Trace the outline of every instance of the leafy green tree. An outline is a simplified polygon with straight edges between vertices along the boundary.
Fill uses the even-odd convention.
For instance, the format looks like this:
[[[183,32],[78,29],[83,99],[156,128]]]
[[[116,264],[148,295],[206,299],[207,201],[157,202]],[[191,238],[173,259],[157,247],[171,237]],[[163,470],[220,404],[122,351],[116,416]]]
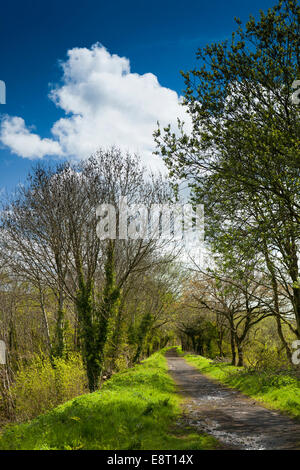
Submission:
[[[201,64],[200,68],[184,74],[186,89],[184,103],[192,119],[193,129],[190,135],[185,134],[183,123],[179,123],[179,137],[169,126],[162,132],[159,128],[155,134],[158,150],[163,156],[175,185],[181,180],[188,179],[192,192],[192,201],[205,204],[207,238],[217,249],[229,252],[235,243],[242,254],[251,251],[265,258],[266,251],[273,256],[274,248],[282,260],[281,273],[285,278],[296,323],[295,333],[300,338],[300,299],[298,245],[299,241],[300,203],[299,195],[300,129],[300,107],[292,102],[293,82],[300,77],[300,8],[297,0],[281,0],[265,13],[261,11],[259,21],[251,16],[244,28],[238,19],[238,30],[233,33],[231,41],[212,44],[198,50],[197,56]]]

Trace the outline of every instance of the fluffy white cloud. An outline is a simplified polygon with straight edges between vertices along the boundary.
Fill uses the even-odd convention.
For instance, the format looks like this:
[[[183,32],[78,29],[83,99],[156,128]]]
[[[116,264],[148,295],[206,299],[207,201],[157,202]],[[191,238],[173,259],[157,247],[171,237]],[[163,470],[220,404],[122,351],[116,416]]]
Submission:
[[[7,146],[10,147],[11,151],[19,156],[32,159],[41,158],[46,155],[62,155],[62,150],[59,143],[51,139],[42,139],[36,134],[32,133],[26,128],[24,120],[19,117],[12,117],[6,116],[2,121],[0,137],[1,135],[1,142]]]
[[[54,123],[51,130],[53,139],[43,139],[28,130],[22,118],[8,117],[3,120],[0,132],[0,140],[18,155],[29,158],[40,158],[46,155],[61,155],[73,158],[86,158],[99,147],[118,146],[125,150],[140,153],[148,164],[158,166],[158,159],[152,156],[154,144],[152,135],[158,120],[163,127],[169,123],[176,125],[178,116],[189,124],[189,117],[180,103],[180,98],[175,91],[161,86],[155,75],[148,73],[141,75],[131,72],[129,59],[109,53],[101,44],[95,44],[91,49],[83,48],[76,48],[69,50],[66,62],[62,63],[63,72],[62,83],[51,91],[50,97],[67,115]]]

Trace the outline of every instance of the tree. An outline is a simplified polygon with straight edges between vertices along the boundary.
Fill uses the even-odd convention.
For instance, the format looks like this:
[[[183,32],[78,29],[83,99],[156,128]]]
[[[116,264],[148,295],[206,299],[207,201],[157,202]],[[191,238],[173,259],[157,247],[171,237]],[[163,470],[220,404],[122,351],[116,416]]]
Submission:
[[[221,328],[225,327],[229,331],[232,360],[232,364],[236,365],[236,350],[238,355],[237,365],[242,366],[244,361],[243,352],[244,344],[248,338],[251,329],[265,318],[273,315],[273,311],[269,308],[271,287],[259,271],[259,261],[250,257],[241,258],[240,253],[238,253],[238,259],[235,259],[232,251],[228,257],[218,255],[211,264],[213,267],[207,268],[206,272],[200,271],[196,274],[193,282],[190,286],[190,290],[189,297],[196,301],[196,307],[200,312],[205,311],[211,312],[219,318],[217,323]],[[220,322],[220,317],[225,319],[225,322]]]
[[[64,305],[68,299],[74,303],[78,326],[78,340],[87,372],[90,390],[94,391],[97,387],[103,370],[105,345],[108,338],[118,341],[122,320],[119,310],[122,300],[122,293],[130,290],[130,278],[142,275],[157,264],[169,262],[170,257],[161,255],[166,242],[144,237],[129,239],[103,240],[98,238],[96,209],[99,204],[112,204],[118,208],[121,197],[127,197],[128,204],[145,204],[147,208],[154,203],[165,202],[169,194],[168,185],[161,177],[148,175],[137,157],[126,154],[115,148],[105,152],[100,150],[88,160],[74,164],[66,163],[54,168],[38,166],[29,178],[28,185],[20,190],[18,195],[7,207],[3,215],[3,243],[11,269],[34,284],[42,293],[47,288],[52,290],[57,299],[58,304],[53,353],[61,355],[64,349]]]
[[[180,123],[181,136],[177,137],[170,127],[166,128],[163,135],[159,128],[155,134],[159,150],[163,157],[175,182],[179,179],[188,179],[192,192],[192,201],[204,203],[206,215],[206,234],[209,241],[218,244],[217,240],[227,235],[231,243],[236,236],[244,239],[238,243],[244,253],[250,248],[260,252],[269,266],[265,256],[275,249],[282,260],[283,271],[294,313],[296,335],[300,337],[300,304],[298,244],[299,240],[299,215],[300,108],[291,100],[293,83],[300,75],[300,8],[296,0],[282,0],[266,13],[261,12],[258,22],[251,16],[244,29],[238,19],[238,30],[231,36],[233,40],[207,46],[197,52],[197,58],[203,62],[200,69],[185,73],[186,90],[184,103],[194,123],[191,136],[184,134],[184,125]]]

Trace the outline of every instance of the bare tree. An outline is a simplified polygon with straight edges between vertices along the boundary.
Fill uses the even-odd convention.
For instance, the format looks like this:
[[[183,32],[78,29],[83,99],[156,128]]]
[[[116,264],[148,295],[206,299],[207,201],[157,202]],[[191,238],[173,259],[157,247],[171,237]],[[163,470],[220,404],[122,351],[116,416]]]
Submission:
[[[2,246],[11,270],[16,274],[30,281],[38,289],[43,322],[48,343],[52,346],[52,354],[64,355],[64,304],[67,298],[74,303],[76,311],[80,346],[86,366],[90,390],[97,388],[104,364],[104,347],[112,327],[120,328],[121,318],[118,313],[124,291],[130,289],[130,278],[141,275],[157,264],[161,263],[165,242],[145,237],[133,239],[100,240],[97,234],[97,224],[96,209],[99,204],[112,204],[118,208],[120,200],[126,196],[128,204],[143,204],[147,207],[155,203],[166,202],[170,194],[167,183],[159,176],[148,175],[136,156],[124,155],[119,149],[113,148],[107,151],[99,151],[87,160],[74,164],[66,163],[54,168],[37,166],[30,175],[26,186],[19,188],[17,195],[6,207],[2,217]],[[57,300],[56,324],[54,340],[51,341],[44,304],[44,290],[51,289]],[[165,263],[168,258],[164,252],[163,259]]]

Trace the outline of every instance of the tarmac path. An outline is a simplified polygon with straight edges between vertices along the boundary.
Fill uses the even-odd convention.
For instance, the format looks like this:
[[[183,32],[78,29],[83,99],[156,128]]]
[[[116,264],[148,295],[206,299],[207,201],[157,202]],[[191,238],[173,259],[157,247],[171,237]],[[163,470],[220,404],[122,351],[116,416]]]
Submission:
[[[252,398],[247,397],[240,392],[229,388],[203,375],[194,367],[188,364],[183,357],[179,357],[175,350],[169,350],[166,354],[170,373],[178,387],[178,391],[187,399],[184,409],[184,419],[186,424],[196,427],[198,431],[213,435],[226,449],[255,450],[300,450],[300,421],[287,417],[279,412],[266,409]]]

